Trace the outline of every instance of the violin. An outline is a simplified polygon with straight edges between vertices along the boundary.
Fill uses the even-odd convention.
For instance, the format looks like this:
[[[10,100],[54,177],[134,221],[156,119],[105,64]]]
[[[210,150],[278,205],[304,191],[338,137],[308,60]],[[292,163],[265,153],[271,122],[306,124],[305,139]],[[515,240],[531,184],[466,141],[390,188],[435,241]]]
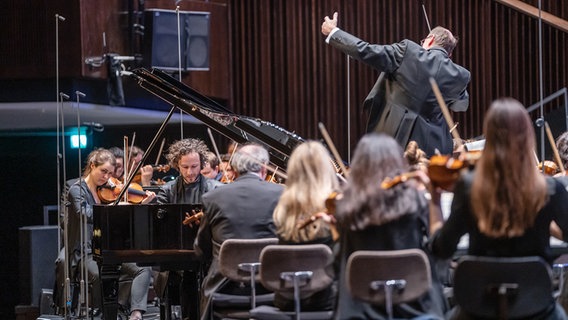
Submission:
[[[320,212],[313,214],[307,219],[303,221],[298,225],[298,229],[302,230],[310,225],[319,219],[323,220],[330,224],[332,237],[334,241],[339,238],[339,234],[335,226],[336,222],[334,215],[336,211],[336,201],[342,198],[343,194],[333,191],[328,197],[325,201],[325,206],[326,208],[324,212]]]
[[[554,176],[556,174],[561,172],[560,168],[556,165],[556,163],[550,160],[546,160],[544,161],[539,163],[538,166],[539,171],[541,171],[546,175],[550,176]]]
[[[194,226],[193,225],[194,223],[197,224],[201,223],[200,222],[201,217],[202,218],[204,214],[202,210],[196,212],[196,210],[192,210],[192,214],[191,215],[187,212],[185,213],[185,217],[182,223],[184,225]]]
[[[481,155],[481,151],[472,151],[470,152],[464,152],[458,155],[458,158],[450,156],[435,155],[430,158],[427,169],[427,174],[432,185],[451,192],[453,185],[460,176],[462,169],[473,167]],[[419,171],[417,170],[403,173],[394,177],[386,177],[381,183],[381,188],[386,190],[411,179],[421,179]]]
[[[97,194],[102,203],[108,204],[109,203],[115,202],[125,186],[117,178],[111,177],[106,184],[101,186],[97,187]],[[127,191],[128,202],[138,204],[142,202],[146,197],[146,193],[140,185],[136,183],[131,183]]]
[[[455,182],[459,179],[462,169],[465,169],[474,167],[477,161],[481,156],[481,151],[472,151],[470,152],[463,152],[456,158],[451,156],[435,155],[430,158],[430,162],[428,166],[428,175],[433,186],[442,188],[444,190],[451,191]]]
[[[410,171],[396,176],[392,178],[388,177],[385,178],[381,183],[381,188],[386,190],[391,188],[401,183],[403,183],[411,179],[415,178],[419,178],[419,174],[418,171]]]

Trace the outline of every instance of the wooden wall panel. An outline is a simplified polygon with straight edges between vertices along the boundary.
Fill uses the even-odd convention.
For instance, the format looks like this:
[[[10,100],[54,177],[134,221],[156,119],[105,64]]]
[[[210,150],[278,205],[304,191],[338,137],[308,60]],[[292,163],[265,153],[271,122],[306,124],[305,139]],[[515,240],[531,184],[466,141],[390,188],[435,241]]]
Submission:
[[[318,122],[325,124],[343,157],[347,157],[364,131],[365,117],[361,104],[374,83],[378,74],[376,70],[351,59],[325,44],[320,28],[324,16],[340,11],[339,27],[373,43],[391,43],[406,38],[419,42],[427,33],[427,26],[420,2],[407,0],[314,0],[310,1],[290,0],[255,1],[237,0],[230,3],[233,57],[232,95],[230,102],[237,113],[266,119],[297,133],[304,138],[319,139]],[[460,123],[458,129],[462,138],[473,138],[482,134],[482,122],[485,111],[492,100],[504,96],[514,97],[527,106],[539,101],[538,20],[492,0],[441,0],[424,2],[431,26],[441,25],[450,28],[460,39],[452,59],[472,71],[472,78],[469,88],[471,103],[468,112],[453,114],[454,120]],[[564,53],[568,34],[543,24],[543,97],[567,86],[567,57]],[[546,11],[566,19],[568,15],[568,5],[561,0],[546,1]],[[545,114],[558,106],[558,102],[545,106]],[[537,0],[524,1],[536,6]]]

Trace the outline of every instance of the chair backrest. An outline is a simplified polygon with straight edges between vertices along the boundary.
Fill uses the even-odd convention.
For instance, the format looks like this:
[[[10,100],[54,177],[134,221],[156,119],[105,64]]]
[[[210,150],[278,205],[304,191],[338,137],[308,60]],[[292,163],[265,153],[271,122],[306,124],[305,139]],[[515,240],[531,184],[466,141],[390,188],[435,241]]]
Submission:
[[[468,256],[463,256],[456,267],[454,278],[454,297],[456,302],[466,313],[480,317],[505,319],[528,318],[545,310],[554,303],[551,276],[551,268],[542,258],[534,256],[528,257],[509,257],[505,258]]]
[[[229,239],[224,241],[221,246],[219,253],[219,272],[224,276],[233,281],[240,282],[250,282],[251,272],[238,267],[243,263],[256,263],[260,262],[260,254],[263,248],[268,245],[277,244],[279,239],[275,238],[264,238],[262,239]],[[260,277],[257,272],[255,276],[255,281],[260,281]]]
[[[333,258],[331,250],[328,246],[321,244],[306,244],[304,245],[269,245],[262,250],[260,257],[261,266],[260,271],[261,282],[266,289],[276,292],[289,299],[294,299],[294,288],[292,284],[281,279],[281,273],[286,272],[311,271],[311,278],[301,285],[299,294],[301,298],[308,297],[314,293],[322,290],[328,287],[333,282],[333,273],[330,269],[332,264]]]
[[[353,297],[371,304],[385,306],[387,303],[387,298],[384,290],[373,290],[374,284],[378,281],[403,280],[405,283],[404,287],[397,290],[392,291],[392,298],[391,303],[394,305],[414,300],[428,291],[432,284],[430,265],[428,258],[422,250],[416,249],[406,249],[402,250],[376,251],[356,251],[351,254],[348,259],[346,269],[346,283],[349,291]]]

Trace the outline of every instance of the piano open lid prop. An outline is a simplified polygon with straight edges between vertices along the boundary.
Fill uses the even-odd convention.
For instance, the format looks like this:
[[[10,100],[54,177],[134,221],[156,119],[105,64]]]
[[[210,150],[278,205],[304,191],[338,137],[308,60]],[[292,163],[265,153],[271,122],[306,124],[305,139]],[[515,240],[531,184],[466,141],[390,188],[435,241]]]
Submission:
[[[146,70],[142,67],[131,72],[126,73],[136,79],[141,87],[198,119],[213,130],[238,143],[254,142],[263,145],[268,149],[271,156],[270,162],[285,172],[287,165],[287,160],[295,147],[305,141],[301,137],[267,121],[235,114],[211,99],[199,93],[195,90],[178,81],[159,69]]]

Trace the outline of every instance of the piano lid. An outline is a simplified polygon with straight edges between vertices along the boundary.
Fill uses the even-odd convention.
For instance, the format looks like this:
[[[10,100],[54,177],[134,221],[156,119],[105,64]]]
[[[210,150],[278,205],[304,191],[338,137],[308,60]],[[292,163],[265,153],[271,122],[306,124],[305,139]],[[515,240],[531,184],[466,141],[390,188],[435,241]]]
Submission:
[[[139,68],[128,74],[137,79],[139,85],[146,90],[193,116],[215,131],[240,144],[254,142],[263,145],[268,149],[271,156],[270,161],[285,172],[287,165],[287,161],[291,153],[296,146],[305,140],[301,137],[274,124],[260,119],[235,114],[218,103],[170,76],[166,73],[158,69],[149,70],[144,68]]]

